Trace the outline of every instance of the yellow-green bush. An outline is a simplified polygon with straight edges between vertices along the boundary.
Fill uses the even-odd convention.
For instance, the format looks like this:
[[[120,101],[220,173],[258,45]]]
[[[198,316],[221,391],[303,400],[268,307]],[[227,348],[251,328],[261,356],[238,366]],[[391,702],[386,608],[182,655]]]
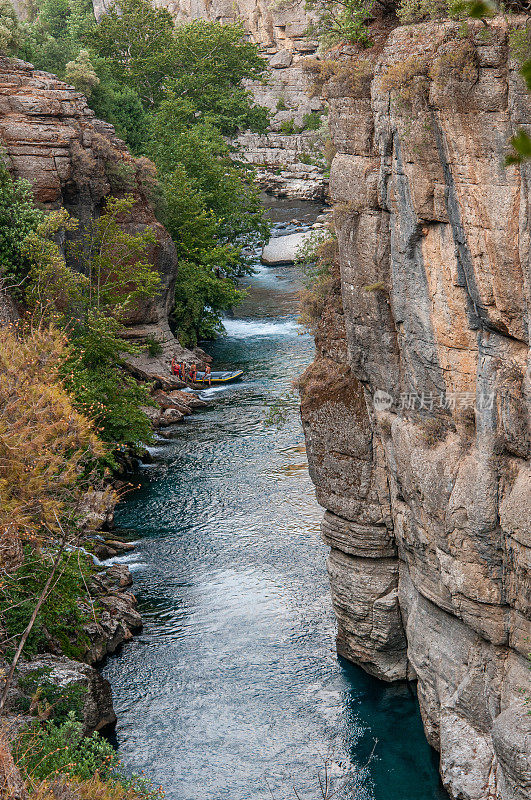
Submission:
[[[66,346],[65,337],[52,327],[26,329],[9,326],[0,329],[0,533],[3,537],[38,538],[46,528],[50,532],[57,531],[60,524],[67,524],[72,520],[79,497],[92,478],[91,471],[96,459],[103,455],[103,448],[87,418],[75,410],[58,376]]]

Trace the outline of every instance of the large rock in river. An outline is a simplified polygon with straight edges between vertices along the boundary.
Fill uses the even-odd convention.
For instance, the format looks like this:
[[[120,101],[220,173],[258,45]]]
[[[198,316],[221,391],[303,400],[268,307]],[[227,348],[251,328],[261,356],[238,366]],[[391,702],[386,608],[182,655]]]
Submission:
[[[261,257],[262,264],[270,265],[293,264],[300,255],[301,249],[310,236],[312,231],[306,231],[272,238],[263,249]]]

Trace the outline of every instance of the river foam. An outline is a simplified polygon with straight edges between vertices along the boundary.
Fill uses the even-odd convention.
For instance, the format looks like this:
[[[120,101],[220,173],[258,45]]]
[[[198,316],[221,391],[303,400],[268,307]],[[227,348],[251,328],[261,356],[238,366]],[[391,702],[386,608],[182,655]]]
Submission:
[[[244,339],[258,337],[270,337],[293,336],[298,335],[300,328],[294,320],[276,321],[262,321],[238,319],[225,319],[223,323],[227,335],[232,338]]]

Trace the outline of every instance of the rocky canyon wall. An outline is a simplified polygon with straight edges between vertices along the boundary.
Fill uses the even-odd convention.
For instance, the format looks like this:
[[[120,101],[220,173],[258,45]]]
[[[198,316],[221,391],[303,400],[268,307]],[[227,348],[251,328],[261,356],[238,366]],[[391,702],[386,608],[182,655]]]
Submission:
[[[330,128],[336,149],[330,180],[339,252],[339,272],[318,322],[316,360],[302,380],[302,414],[311,471],[319,500],[326,510],[321,532],[330,549],[329,571],[338,629],[338,652],[382,680],[416,679],[422,716],[428,740],[440,753],[441,776],[452,797],[464,800],[523,800],[531,796],[531,721],[524,695],[530,696],[531,576],[530,356],[529,352],[531,164],[504,166],[510,137],[521,127],[531,132],[531,99],[511,55],[508,21],[500,18],[487,22],[428,24],[395,28],[372,48],[355,56],[338,54],[325,90],[330,106]],[[509,24],[524,27],[525,20],[512,19]]]

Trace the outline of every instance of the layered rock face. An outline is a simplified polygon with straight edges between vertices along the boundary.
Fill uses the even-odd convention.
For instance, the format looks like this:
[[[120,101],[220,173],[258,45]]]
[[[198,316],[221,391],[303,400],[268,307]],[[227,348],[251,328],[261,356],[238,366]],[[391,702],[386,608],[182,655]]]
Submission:
[[[133,195],[135,203],[129,217],[123,219],[123,227],[130,232],[139,231],[149,227],[156,234],[156,241],[148,255],[161,277],[161,292],[155,299],[139,305],[128,321],[130,335],[139,336],[153,333],[166,344],[169,358],[175,349],[181,352],[168,327],[168,315],[172,302],[177,269],[176,251],[170,236],[156,219],[149,198],[154,178],[154,166],[146,159],[134,159],[129,153],[124,142],[117,138],[111,125],[96,119],[84,96],[52,75],[35,70],[31,65],[16,59],[0,58],[0,136],[8,169],[14,176],[27,179],[32,186],[36,201],[46,208],[66,207],[80,222],[81,226],[100,214],[107,196]],[[12,311],[2,300],[0,316],[7,319]]]
[[[511,56],[507,21],[498,18],[486,24],[470,23],[466,30],[456,22],[395,28],[382,46],[354,57],[340,56],[326,89],[330,104],[330,127],[337,150],[330,178],[339,248],[340,288],[332,293],[318,326],[316,362],[302,381],[302,413],[312,476],[325,514],[322,535],[331,548],[329,566],[340,653],[385,681],[417,677],[420,706],[428,741],[441,752],[441,777],[453,797],[465,800],[523,800],[531,795],[531,718],[522,697],[530,694],[531,514],[529,309],[530,305],[530,165],[504,166],[510,136],[531,124],[531,100]]]

